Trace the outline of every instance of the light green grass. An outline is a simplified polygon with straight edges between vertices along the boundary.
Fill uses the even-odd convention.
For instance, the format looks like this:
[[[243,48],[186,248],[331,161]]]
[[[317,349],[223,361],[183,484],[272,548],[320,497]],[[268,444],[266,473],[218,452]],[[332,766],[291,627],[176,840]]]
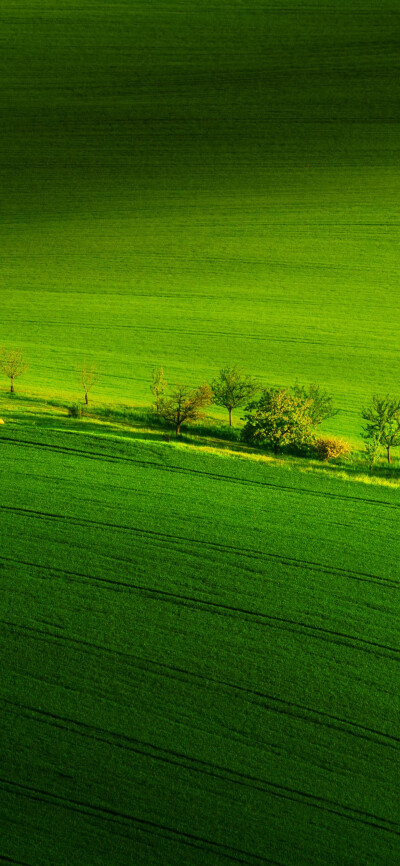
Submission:
[[[145,402],[152,367],[163,363],[168,380],[196,384],[213,376],[221,366],[237,362],[267,385],[317,381],[333,392],[341,412],[331,429],[351,438],[360,436],[360,408],[374,392],[399,390],[398,223],[398,107],[394,76],[396,19],[389,4],[359,3],[267,4],[175,2],[147,3],[141,0],[104,4],[5,2],[2,7],[3,47],[1,65],[3,125],[0,170],[8,205],[3,221],[0,344],[22,345],[32,365],[22,388],[76,395],[76,369],[85,357],[102,371],[98,399]]]

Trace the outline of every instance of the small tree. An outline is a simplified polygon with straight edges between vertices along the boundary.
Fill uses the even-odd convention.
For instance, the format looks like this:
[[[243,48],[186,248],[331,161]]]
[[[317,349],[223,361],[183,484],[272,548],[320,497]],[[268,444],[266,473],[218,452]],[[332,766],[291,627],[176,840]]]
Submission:
[[[294,396],[299,399],[308,404],[308,410],[313,426],[317,426],[330,417],[336,415],[338,410],[333,409],[333,399],[326,390],[322,389],[320,385],[313,383],[307,386],[300,385],[296,382],[292,389]]]
[[[308,409],[308,405],[301,399],[293,395],[286,389],[269,388],[263,391],[259,400],[251,402],[246,408],[245,425],[242,431],[242,438],[251,444],[272,446],[276,455],[282,446],[291,445],[300,446],[310,442],[312,438],[311,430],[312,422]]]
[[[369,470],[372,470],[377,457],[379,453],[380,446],[379,442],[376,438],[372,438],[367,440],[365,446],[365,455],[367,459],[368,463]]]
[[[218,377],[212,381],[211,386],[214,395],[213,400],[214,403],[227,409],[229,414],[229,425],[232,426],[232,413],[233,409],[244,405],[252,398],[259,389],[257,383],[249,376],[242,373],[236,365],[232,367],[224,368],[219,371]]]
[[[24,361],[22,350],[20,349],[16,349],[6,350],[5,348],[1,348],[0,353],[0,369],[10,380],[10,393],[15,393],[14,380],[23,374],[28,369],[29,364]]]
[[[88,405],[89,403],[89,394],[95,384],[98,380],[98,374],[97,370],[93,365],[89,366],[87,365],[86,360],[82,366],[81,373],[81,384],[84,391],[85,399],[85,404]]]
[[[386,448],[388,464],[391,460],[391,448],[400,446],[400,399],[394,398],[389,395],[384,396],[374,395],[372,399],[372,403],[369,407],[363,408],[361,413],[362,417],[367,423],[363,429],[363,436],[368,443],[374,443],[374,456],[380,445]]]
[[[202,409],[210,403],[212,399],[212,392],[209,386],[205,383],[195,390],[191,390],[185,386],[178,384],[172,391],[171,395],[168,398],[160,400],[159,411],[160,416],[170,423],[174,425],[176,431],[176,435],[180,436],[181,426],[184,423],[191,423],[204,417]]]
[[[164,371],[162,366],[156,370],[153,369],[152,374],[152,382],[150,386],[151,393],[153,394],[154,400],[154,406],[157,414],[160,414],[160,407],[163,399],[163,395],[167,384],[166,380],[164,378]]]

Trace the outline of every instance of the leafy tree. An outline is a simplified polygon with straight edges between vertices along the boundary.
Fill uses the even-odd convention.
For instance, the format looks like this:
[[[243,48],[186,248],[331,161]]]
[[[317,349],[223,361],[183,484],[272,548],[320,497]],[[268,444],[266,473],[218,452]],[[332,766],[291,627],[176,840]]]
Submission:
[[[172,391],[169,397],[161,399],[159,407],[159,414],[168,422],[174,425],[176,431],[176,435],[180,436],[181,426],[184,423],[191,423],[204,417],[202,409],[210,403],[212,399],[212,392],[209,386],[205,383],[197,389],[191,390],[185,386],[178,384]]]
[[[312,436],[311,432],[312,422],[308,405],[304,400],[292,394],[286,389],[269,388],[263,390],[259,399],[249,404],[246,408],[245,419],[246,423],[242,431],[242,437],[246,442],[257,445],[271,445],[276,455],[282,446],[291,445],[299,446],[310,442]]]
[[[400,399],[394,398],[389,395],[384,396],[374,395],[370,406],[363,408],[361,413],[362,417],[367,423],[363,429],[363,436],[369,444],[368,454],[371,458],[371,447],[373,442],[373,452],[375,457],[379,445],[386,448],[388,464],[391,460],[391,448],[400,446]]]
[[[166,379],[165,381],[164,376],[164,371],[162,366],[156,370],[153,369],[152,374],[152,382],[150,386],[150,389],[154,397],[154,403],[155,409],[157,414],[160,414],[160,407],[163,397],[164,392],[167,385]]]
[[[296,382],[292,389],[293,395],[308,404],[308,410],[313,426],[317,426],[328,418],[337,414],[337,410],[333,409],[333,402],[332,398],[326,390],[322,389],[320,385],[311,382],[308,386],[300,385]]]
[[[214,395],[213,400],[214,403],[227,409],[229,414],[229,425],[232,426],[232,410],[245,404],[252,398],[259,389],[257,383],[250,376],[243,374],[237,366],[224,368],[219,371],[218,377],[212,381],[211,386]]]
[[[98,379],[98,374],[97,370],[93,365],[89,366],[87,365],[86,360],[82,366],[81,375],[81,384],[83,388],[85,397],[85,404],[88,405],[89,401],[89,394],[93,387],[96,383]]]
[[[10,392],[15,393],[14,380],[23,374],[28,369],[29,364],[25,362],[22,351],[21,349],[15,349],[7,350],[3,347],[0,351],[0,369],[10,380]]]

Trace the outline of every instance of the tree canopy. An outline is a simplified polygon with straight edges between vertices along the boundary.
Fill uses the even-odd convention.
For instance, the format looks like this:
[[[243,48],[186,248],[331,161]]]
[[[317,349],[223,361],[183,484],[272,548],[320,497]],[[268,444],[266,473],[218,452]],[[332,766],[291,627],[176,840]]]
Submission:
[[[311,441],[311,435],[312,419],[310,415],[308,403],[303,399],[292,394],[286,389],[269,388],[263,390],[259,399],[246,406],[245,423],[242,433],[243,440],[251,444],[272,446],[275,454],[284,446],[291,445],[299,446]]]
[[[160,368],[152,370],[152,381],[150,387],[151,392],[154,398],[154,407],[157,414],[161,413],[160,412],[160,408],[164,393],[167,383],[164,377],[164,370],[162,366]]]
[[[176,435],[180,436],[181,426],[184,423],[191,423],[204,417],[202,409],[210,403],[212,399],[212,392],[210,386],[205,383],[196,389],[192,389],[180,384],[176,384],[169,397],[160,399],[159,413],[166,421],[174,425],[176,431]]]
[[[396,447],[400,445],[400,399],[388,395],[382,396],[374,394],[371,405],[364,408],[361,413],[362,417],[367,423],[363,429],[363,434],[364,438],[367,442],[367,449],[372,459],[379,447],[382,446],[386,448],[388,464],[391,462],[391,448]]]
[[[311,382],[308,386],[300,385],[296,382],[292,389],[294,396],[308,405],[308,411],[313,426],[317,426],[327,419],[338,413],[333,407],[333,400],[330,394],[319,385]]]
[[[229,414],[229,423],[232,427],[232,411],[236,408],[244,405],[253,397],[258,389],[258,386],[255,380],[241,371],[237,366],[222,368],[217,377],[212,381],[211,386],[213,393],[213,401],[214,403],[227,409]]]
[[[0,369],[10,380],[10,392],[14,393],[15,390],[14,385],[14,380],[23,374],[28,369],[29,365],[24,359],[22,350],[18,348],[7,350],[4,348],[0,348]]]

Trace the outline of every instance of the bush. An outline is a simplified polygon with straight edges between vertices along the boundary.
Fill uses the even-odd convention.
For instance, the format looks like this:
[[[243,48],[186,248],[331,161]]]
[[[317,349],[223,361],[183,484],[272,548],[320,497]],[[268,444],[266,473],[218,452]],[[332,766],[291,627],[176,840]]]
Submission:
[[[241,432],[242,440],[248,444],[261,447],[272,447],[276,455],[281,449],[303,447],[312,440],[312,421],[308,411],[308,404],[303,397],[290,394],[287,389],[268,388],[263,390],[259,399],[250,403],[246,408],[244,419],[246,423]]]
[[[80,404],[76,403],[67,407],[68,417],[76,418],[80,418],[82,415],[82,408]]]
[[[342,458],[347,459],[351,453],[351,449],[348,443],[341,439],[336,437],[321,436],[314,441],[313,447],[317,458],[324,461],[328,461],[335,458]]]

